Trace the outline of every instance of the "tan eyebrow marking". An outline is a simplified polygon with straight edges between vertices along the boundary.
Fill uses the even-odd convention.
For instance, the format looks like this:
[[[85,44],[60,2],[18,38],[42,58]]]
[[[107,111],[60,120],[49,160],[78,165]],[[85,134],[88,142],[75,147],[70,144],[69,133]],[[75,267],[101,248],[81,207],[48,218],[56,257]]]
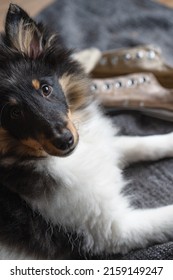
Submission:
[[[40,83],[37,79],[33,79],[32,82],[33,87],[37,90],[40,88]]]

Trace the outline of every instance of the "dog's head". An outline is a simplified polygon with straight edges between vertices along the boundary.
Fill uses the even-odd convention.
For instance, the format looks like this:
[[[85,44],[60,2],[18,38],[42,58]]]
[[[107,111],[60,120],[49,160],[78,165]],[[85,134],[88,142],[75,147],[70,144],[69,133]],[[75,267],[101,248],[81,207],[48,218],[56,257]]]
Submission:
[[[16,5],[11,4],[8,11],[5,24],[5,32],[2,36],[0,47],[0,79],[1,83],[0,90],[0,154],[15,152],[23,154],[30,154],[38,156],[49,154],[57,156],[65,156],[70,154],[74,149],[78,142],[78,134],[73,121],[73,115],[76,110],[80,110],[87,103],[88,87],[87,81],[79,65],[71,59],[71,53],[61,46],[57,35],[47,32],[41,24],[37,24],[30,18],[26,12]]]

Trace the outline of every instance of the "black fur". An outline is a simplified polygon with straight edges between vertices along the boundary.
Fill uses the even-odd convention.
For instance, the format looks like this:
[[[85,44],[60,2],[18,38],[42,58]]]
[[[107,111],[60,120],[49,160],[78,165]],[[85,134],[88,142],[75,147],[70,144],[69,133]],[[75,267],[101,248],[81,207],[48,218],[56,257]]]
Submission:
[[[80,245],[80,240],[74,235],[67,232],[58,226],[54,227],[51,223],[45,221],[37,212],[33,212],[21,197],[30,198],[34,198],[42,196],[46,192],[48,195],[55,184],[54,178],[49,175],[43,161],[42,156],[35,156],[28,151],[21,141],[29,139],[39,142],[40,135],[43,135],[55,148],[64,149],[64,147],[57,136],[66,127],[67,123],[66,116],[69,110],[69,106],[62,88],[58,81],[64,74],[69,75],[81,75],[82,71],[78,64],[72,61],[70,57],[71,52],[67,50],[61,45],[57,36],[53,37],[50,46],[46,45],[52,34],[46,31],[41,24],[36,24],[22,9],[15,5],[10,5],[6,21],[5,32],[2,36],[2,40],[0,46],[0,78],[1,82],[0,93],[0,244],[4,244],[12,249],[23,250],[35,258],[53,259],[60,258],[69,258],[68,252],[72,252],[75,256],[79,255]],[[22,22],[27,22],[32,27],[31,32],[31,39],[25,49],[22,42],[15,42],[17,33],[21,31],[21,36],[25,36],[24,32],[26,27]],[[44,97],[41,90],[42,83],[52,87],[53,91],[49,98]],[[35,78],[41,88],[35,89],[31,83]],[[41,48],[33,53],[33,45]],[[23,30],[19,30],[20,23]],[[42,36],[41,46],[39,41]],[[20,149],[23,144],[22,154]],[[78,243],[76,247],[74,240]]]
[[[74,73],[78,72],[78,67],[70,62],[69,55],[64,49],[57,48],[48,50],[47,53],[35,60],[27,58],[23,58],[22,54],[16,53],[11,48],[10,50],[4,46],[0,46],[0,77],[1,81],[0,94],[1,100],[0,107],[1,109],[11,100],[9,99],[14,97],[23,113],[20,119],[12,122],[9,116],[12,105],[7,105],[1,116],[1,123],[3,127],[8,129],[16,137],[26,138],[32,132],[32,136],[36,137],[35,133],[39,133],[39,127],[45,126],[46,132],[44,133],[50,134],[49,128],[52,122],[57,123],[57,120],[63,124],[63,119],[61,119],[61,113],[66,114],[68,107],[64,95],[60,86],[57,82],[57,74],[60,79],[63,73]],[[31,82],[35,77],[44,84],[50,84],[53,88],[53,93],[48,101],[44,102],[40,92],[36,94],[32,86]],[[47,115],[53,115],[52,119],[48,121]],[[35,117],[39,110],[40,118]],[[57,109],[58,105],[59,112]]]
[[[33,212],[27,204],[16,194],[10,191],[5,187],[1,183],[0,185],[0,242],[4,244],[10,248],[25,252],[31,256],[37,259],[69,259],[72,257],[77,258],[82,257],[79,251],[80,245],[80,241],[76,236],[64,231],[63,229],[57,226],[55,227],[49,223],[46,222],[37,212]]]

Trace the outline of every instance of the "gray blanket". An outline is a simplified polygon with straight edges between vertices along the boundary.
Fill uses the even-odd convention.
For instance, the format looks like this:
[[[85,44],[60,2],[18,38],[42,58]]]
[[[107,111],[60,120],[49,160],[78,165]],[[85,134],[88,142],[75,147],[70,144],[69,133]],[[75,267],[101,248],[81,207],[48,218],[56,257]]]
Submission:
[[[104,50],[115,48],[133,46],[141,44],[155,44],[161,47],[164,55],[167,60],[173,64],[173,10],[167,8],[148,0],[87,0],[65,0],[63,1],[57,1],[40,13],[37,17],[38,20],[42,20],[60,33],[65,44],[69,47],[78,50],[85,48],[94,46]],[[136,206],[144,208],[161,206],[173,203],[173,159],[165,159],[155,162],[138,163],[124,170],[124,176],[132,181],[124,191],[133,195],[132,203]],[[173,130],[173,123],[159,120],[134,112],[115,112],[111,112],[111,117],[114,123],[120,127],[122,134],[135,135],[149,135],[169,132]],[[109,256],[110,259],[173,259],[173,241],[168,243],[152,245],[148,249],[135,250],[123,256],[119,255]],[[105,259],[105,256],[100,257]]]

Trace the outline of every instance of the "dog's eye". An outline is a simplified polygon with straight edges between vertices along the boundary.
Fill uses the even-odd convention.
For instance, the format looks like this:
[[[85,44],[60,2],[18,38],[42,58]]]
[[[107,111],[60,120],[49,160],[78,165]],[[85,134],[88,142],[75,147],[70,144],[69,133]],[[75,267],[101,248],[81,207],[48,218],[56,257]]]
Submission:
[[[11,107],[10,114],[11,119],[14,119],[15,120],[20,118],[22,114],[21,110],[19,110],[21,109],[17,107],[13,107],[12,109]]]
[[[47,97],[51,94],[53,89],[52,88],[50,85],[45,84],[41,86],[42,94]]]

